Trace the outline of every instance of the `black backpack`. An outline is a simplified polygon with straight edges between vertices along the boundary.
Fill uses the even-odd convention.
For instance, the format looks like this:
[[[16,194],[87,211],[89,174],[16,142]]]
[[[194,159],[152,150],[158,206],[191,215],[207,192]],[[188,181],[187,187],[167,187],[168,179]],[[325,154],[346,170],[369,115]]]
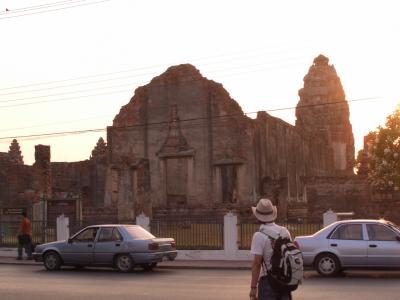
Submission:
[[[276,240],[261,230],[261,232],[269,237],[273,249],[273,253],[271,259],[271,269],[267,271],[268,280],[271,286],[274,290],[279,292],[292,291],[296,290],[302,280],[304,271],[303,268],[303,260],[301,252],[288,237],[279,237]],[[264,260],[265,269],[267,270],[267,266]]]

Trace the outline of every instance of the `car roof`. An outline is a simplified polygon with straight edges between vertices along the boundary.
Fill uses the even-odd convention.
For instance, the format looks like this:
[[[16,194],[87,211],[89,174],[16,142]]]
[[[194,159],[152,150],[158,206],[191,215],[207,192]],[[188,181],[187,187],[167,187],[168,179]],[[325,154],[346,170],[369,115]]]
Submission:
[[[351,219],[347,220],[343,220],[335,222],[336,224],[351,223],[385,223],[385,224],[389,222],[388,220],[380,219]]]
[[[133,226],[138,226],[140,225],[130,224],[101,224],[97,225],[91,225],[86,227],[118,227]]]

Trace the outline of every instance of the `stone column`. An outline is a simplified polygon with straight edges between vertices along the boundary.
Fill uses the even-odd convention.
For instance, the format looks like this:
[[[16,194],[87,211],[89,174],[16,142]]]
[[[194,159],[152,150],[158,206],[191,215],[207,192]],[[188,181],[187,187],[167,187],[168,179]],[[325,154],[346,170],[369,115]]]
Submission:
[[[136,225],[140,225],[142,227],[146,230],[150,232],[150,221],[149,217],[148,217],[143,213],[142,213],[136,217]]]
[[[228,257],[233,257],[238,249],[237,241],[237,222],[238,220],[236,215],[231,212],[228,212],[224,217],[224,248],[225,252]]]
[[[328,211],[323,214],[323,226],[325,227],[332,223],[336,222],[338,220],[337,215],[337,214],[330,209]]]
[[[64,214],[58,216],[56,221],[57,223],[57,241],[66,240],[69,238],[69,218],[64,216]]]

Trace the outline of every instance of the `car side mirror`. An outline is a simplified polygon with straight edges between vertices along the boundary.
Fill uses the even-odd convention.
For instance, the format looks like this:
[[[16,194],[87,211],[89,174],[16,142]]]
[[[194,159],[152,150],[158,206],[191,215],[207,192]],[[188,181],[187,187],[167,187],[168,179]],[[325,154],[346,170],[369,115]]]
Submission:
[[[396,236],[397,241],[399,241],[400,243],[400,236]]]
[[[68,243],[71,244],[73,242],[72,238],[68,238]]]

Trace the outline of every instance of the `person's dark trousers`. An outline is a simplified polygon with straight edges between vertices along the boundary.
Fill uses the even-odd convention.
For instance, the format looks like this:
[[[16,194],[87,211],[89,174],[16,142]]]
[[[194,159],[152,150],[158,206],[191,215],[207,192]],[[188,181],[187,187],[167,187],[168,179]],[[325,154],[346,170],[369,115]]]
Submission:
[[[271,285],[269,283],[267,276],[264,276],[260,278],[258,285],[258,300],[292,300],[291,292],[284,292],[280,293],[272,289]]]
[[[30,259],[32,258],[32,250],[31,239],[30,235],[19,235],[18,238],[18,259],[22,259],[22,250],[25,249],[25,252],[29,260]]]

